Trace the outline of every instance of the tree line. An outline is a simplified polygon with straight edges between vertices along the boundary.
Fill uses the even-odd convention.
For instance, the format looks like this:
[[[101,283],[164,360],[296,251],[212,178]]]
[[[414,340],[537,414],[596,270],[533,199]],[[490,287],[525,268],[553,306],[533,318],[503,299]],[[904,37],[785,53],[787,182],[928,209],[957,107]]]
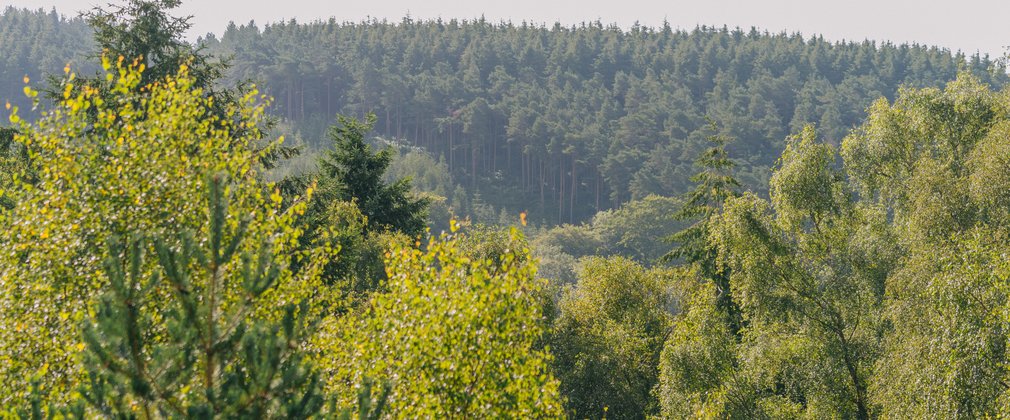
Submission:
[[[267,110],[273,98],[251,85],[225,82],[231,62],[181,40],[189,21],[171,14],[178,0],[133,0],[84,14],[98,45],[91,71],[65,65],[44,82],[20,79],[24,100],[9,104],[9,123],[0,134],[0,416],[24,418],[303,417],[762,418],[1000,417],[1010,412],[1006,246],[1010,199],[1010,95],[992,87],[1002,76],[964,68],[940,86],[910,84],[874,98],[852,129],[833,134],[824,125],[802,124],[784,134],[763,186],[747,181],[755,162],[733,157],[751,140],[733,137],[732,124],[712,117],[696,130],[689,171],[681,194],[636,196],[621,207],[600,212],[584,223],[549,228],[530,226],[481,225],[448,217],[443,234],[424,226],[444,195],[418,194],[403,174],[419,173],[426,190],[447,193],[461,170],[421,148],[397,154],[367,138],[384,124],[382,112],[332,120],[316,161],[301,174],[275,179],[272,171],[292,157]],[[731,37],[732,31],[701,31],[690,36]],[[660,37],[661,32],[637,28],[640,37]],[[494,32],[507,26],[464,24]]]
[[[230,25],[220,38],[211,35],[202,41],[208,50],[232,60],[228,81],[257,80],[276,100],[274,112],[292,122],[307,145],[314,145],[335,113],[362,117],[370,112],[377,114],[376,134],[427,150],[437,160],[444,161],[457,184],[499,209],[530,212],[530,220],[553,224],[585,222],[596,213],[648,195],[675,196],[689,191],[693,158],[705,148],[709,119],[719,122],[720,133],[737,139],[727,150],[739,162],[738,177],[745,186],[765,190],[771,168],[785,146],[783,138],[812,122],[827,140],[836,143],[866,116],[866,108],[879,97],[894,99],[900,86],[936,88],[953,79],[960,69],[997,88],[1008,80],[1002,65],[986,57],[967,56],[934,47],[870,42],[831,42],[818,37],[735,28],[700,27],[690,30],[636,26],[627,30],[593,21],[571,27],[477,20],[403,20],[397,22],[377,21],[349,22],[325,21]]]
[[[213,56],[230,61],[222,80],[232,85],[254,81],[275,100],[269,110],[288,123],[282,126],[307,153],[327,147],[326,130],[337,113],[361,118],[376,113],[375,134],[401,145],[419,147],[446,166],[460,192],[444,196],[457,215],[478,214],[470,200],[476,197],[494,213],[528,211],[531,221],[551,225],[587,221],[596,213],[648,195],[674,196],[688,192],[693,158],[704,149],[709,120],[719,121],[720,133],[737,139],[727,150],[739,164],[738,177],[744,185],[761,191],[767,187],[769,171],[785,145],[783,138],[811,122],[828,141],[836,143],[866,116],[866,108],[881,96],[894,100],[900,86],[938,88],[964,70],[996,89],[1008,81],[1001,63],[984,56],[969,56],[929,46],[869,42],[830,42],[820,37],[711,26],[687,30],[636,26],[626,30],[596,21],[569,27],[480,20],[415,20],[408,17],[398,22],[377,21],[349,22],[327,21],[229,25],[220,37],[209,35],[199,42]],[[5,97],[24,108],[19,82],[26,75],[35,80],[46,72],[59,72],[68,61],[85,64],[90,30],[80,19],[62,18],[57,13],[9,8],[4,12],[0,47]]]

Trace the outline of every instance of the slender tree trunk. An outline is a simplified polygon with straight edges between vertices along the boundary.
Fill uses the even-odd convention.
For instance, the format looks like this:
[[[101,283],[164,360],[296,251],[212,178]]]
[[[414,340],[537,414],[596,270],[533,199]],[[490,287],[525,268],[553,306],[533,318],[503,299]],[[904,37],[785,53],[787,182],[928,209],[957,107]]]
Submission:
[[[509,174],[511,177],[514,173],[514,169],[512,165],[511,155],[512,156],[511,150],[511,146],[506,142],[506,154],[507,158],[506,167]],[[522,187],[522,177],[521,175],[520,184]]]
[[[540,165],[539,174],[540,197],[540,201],[541,215],[545,209],[545,195],[544,168],[543,161],[541,158],[539,161]]]
[[[558,224],[563,224],[564,200],[564,188],[565,178],[563,169],[563,158],[559,154],[558,163],[558,186],[557,190],[558,196]]]
[[[867,420],[870,418],[866,401],[866,392],[865,387],[859,377],[855,363],[850,354],[850,349],[844,334],[844,329],[839,328],[836,332],[842,345],[843,359],[852,383],[855,394],[853,398],[857,411],[856,415],[859,420]]]
[[[574,209],[576,200],[577,190],[577,175],[576,169],[577,163],[573,154],[572,161],[571,172],[572,176],[570,192],[569,217],[569,223],[574,223]]]
[[[293,82],[289,80],[286,98],[286,112],[288,120],[293,120],[293,94],[294,86]]]
[[[477,168],[479,157],[480,151],[478,145],[474,145],[471,139],[471,187],[476,191],[477,172]]]
[[[599,212],[600,210],[600,180],[601,176],[597,171],[596,177],[595,188],[595,211]]]

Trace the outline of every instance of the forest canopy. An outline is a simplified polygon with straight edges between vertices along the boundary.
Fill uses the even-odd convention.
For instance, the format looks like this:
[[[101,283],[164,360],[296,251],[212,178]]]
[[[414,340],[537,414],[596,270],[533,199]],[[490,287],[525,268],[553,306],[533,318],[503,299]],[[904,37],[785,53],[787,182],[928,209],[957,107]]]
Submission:
[[[472,200],[495,208],[489,213],[528,211],[533,222],[551,225],[588,221],[594,214],[649,195],[675,196],[689,191],[694,157],[704,149],[710,120],[718,121],[720,133],[736,139],[727,149],[739,164],[738,179],[751,190],[766,191],[771,168],[785,146],[783,138],[813,123],[824,138],[835,145],[866,116],[866,108],[881,96],[893,101],[900,87],[940,87],[964,70],[996,89],[1009,80],[1000,62],[928,46],[869,42],[834,42],[815,36],[723,27],[700,27],[690,30],[642,27],[624,29],[594,21],[571,27],[477,20],[403,20],[397,22],[377,21],[347,22],[327,21],[229,25],[220,37],[209,35],[199,42],[206,51],[231,62],[222,79],[228,86],[255,80],[275,101],[269,111],[287,121],[290,140],[310,152],[327,149],[326,130],[337,113],[364,119],[367,113],[376,113],[375,136],[425,150],[445,166],[463,195],[445,196],[459,215],[477,216]],[[0,38],[0,50],[9,62],[0,66],[9,100],[20,100],[20,77],[59,71],[68,60],[80,61],[80,44],[70,35],[88,31],[79,20],[60,20],[56,14],[8,9],[1,27],[15,35]],[[49,38],[45,48],[30,45]]]
[[[821,38],[724,28],[619,28],[595,22],[569,27],[456,20],[283,23],[227,27],[223,36],[184,41],[188,18],[174,16],[179,0],[131,0],[68,19],[53,12],[6,9],[0,17],[0,87],[7,123],[0,127],[0,417],[9,418],[648,418],[993,418],[1010,416],[1010,262],[1010,94],[1003,62],[925,46],[825,41]]]

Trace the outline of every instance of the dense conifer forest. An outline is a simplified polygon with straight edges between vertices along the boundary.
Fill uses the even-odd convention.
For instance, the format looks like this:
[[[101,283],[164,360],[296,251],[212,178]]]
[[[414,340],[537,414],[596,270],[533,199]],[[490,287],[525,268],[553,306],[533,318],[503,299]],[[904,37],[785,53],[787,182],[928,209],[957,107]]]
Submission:
[[[0,15],[0,343],[0,417],[8,418],[749,418],[985,418],[1010,416],[1010,231],[1010,98],[1004,61],[920,45],[825,40],[819,36],[722,27],[617,27],[597,21],[571,26],[469,20],[331,21],[231,24],[220,35],[185,41],[189,20],[176,14],[179,0],[130,0],[67,17],[53,11],[7,8]]]
[[[298,132],[298,143],[309,152],[328,147],[325,132],[337,113],[362,118],[369,112],[378,116],[374,134],[402,145],[420,148],[445,165],[453,180],[445,197],[460,215],[475,215],[471,197],[510,214],[528,210],[532,221],[552,225],[587,221],[596,213],[648,195],[676,196],[689,190],[693,158],[704,149],[709,120],[717,121],[720,133],[736,139],[727,149],[739,164],[738,177],[749,189],[766,190],[770,169],[785,146],[784,137],[814,123],[825,140],[836,144],[866,116],[866,108],[879,97],[894,99],[900,87],[939,87],[964,70],[997,89],[1008,81],[1002,66],[987,58],[961,55],[929,46],[839,42],[798,34],[772,34],[754,29],[700,27],[692,30],[638,27],[627,30],[594,22],[572,27],[489,22],[482,20],[416,21],[406,18],[399,22],[371,21],[348,23],[329,21],[230,25],[221,36],[201,40],[207,51],[230,62],[224,83],[256,82],[275,100],[270,110]],[[60,70],[68,59],[82,60],[89,50],[76,41],[88,31],[80,20],[61,21],[55,14],[11,10],[3,16],[12,35],[5,37],[4,91],[19,98],[21,76]]]
[[[741,166],[738,175],[745,186],[765,190],[771,168],[785,146],[783,138],[812,122],[827,141],[837,143],[866,116],[866,108],[879,97],[893,99],[900,87],[939,87],[964,70],[999,88],[1007,81],[1005,70],[990,60],[923,46],[827,41],[823,38],[737,29],[703,27],[690,30],[638,27],[626,30],[593,22],[571,27],[475,21],[414,21],[408,18],[399,22],[326,22],[230,26],[219,39],[206,40],[209,51],[232,59],[231,81],[258,80],[276,101],[274,111],[301,129],[306,142],[316,141],[335,113],[360,116],[373,111],[378,117],[377,134],[422,148],[445,162],[456,183],[500,208],[532,211],[532,219],[553,224],[581,222],[599,212],[651,194],[674,196],[688,191],[693,159],[703,148],[708,118],[718,122],[721,133],[737,139],[728,149]]]

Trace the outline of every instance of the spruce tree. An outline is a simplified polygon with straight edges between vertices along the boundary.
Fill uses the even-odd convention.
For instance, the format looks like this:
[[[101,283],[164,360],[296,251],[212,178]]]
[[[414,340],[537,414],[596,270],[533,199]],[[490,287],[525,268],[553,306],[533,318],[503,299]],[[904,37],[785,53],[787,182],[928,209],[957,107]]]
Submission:
[[[333,142],[333,149],[319,162],[322,178],[319,199],[326,200],[355,201],[367,220],[368,228],[377,231],[396,231],[415,237],[424,232],[429,201],[425,198],[415,198],[410,194],[410,179],[401,179],[388,185],[382,179],[392,159],[392,150],[388,148],[373,153],[372,148],[365,140],[366,134],[370,132],[377,118],[370,114],[364,121],[338,116],[338,124],[330,128],[329,136]]]
[[[121,56],[128,60],[140,59],[147,69],[143,74],[145,84],[162,79],[175,73],[180,65],[188,64],[198,87],[212,89],[226,67],[224,63],[213,59],[201,49],[185,41],[185,32],[191,28],[190,17],[174,17],[169,13],[181,5],[181,0],[129,0],[122,5],[110,4],[103,8],[97,7],[83,14],[86,21],[93,30],[99,52],[113,57]]]
[[[217,58],[206,52],[203,46],[193,44],[185,40],[186,33],[191,27],[191,16],[173,16],[171,12],[182,4],[181,0],[129,0],[121,4],[109,4],[104,7],[96,7],[82,15],[94,32],[94,38],[99,49],[96,58],[105,57],[143,64],[145,69],[142,74],[141,84],[146,85],[163,80],[175,74],[181,66],[186,66],[193,81],[193,87],[201,90],[206,97],[213,97],[213,101],[209,103],[210,114],[219,119],[228,119],[228,109],[234,106],[256,86],[246,81],[234,86],[226,86],[221,83],[223,76],[230,66],[228,61]],[[280,145],[264,149],[264,153],[258,159],[258,163],[266,168],[272,168],[281,160],[296,156],[300,151],[296,148]],[[261,136],[276,124],[273,119],[266,119],[259,125],[235,127],[233,135],[236,139],[248,133],[257,133]],[[51,98],[59,99],[67,86],[67,81],[59,78],[51,78],[47,94]],[[104,74],[91,77],[80,77],[75,87],[90,86],[102,90],[108,87],[103,82]]]

